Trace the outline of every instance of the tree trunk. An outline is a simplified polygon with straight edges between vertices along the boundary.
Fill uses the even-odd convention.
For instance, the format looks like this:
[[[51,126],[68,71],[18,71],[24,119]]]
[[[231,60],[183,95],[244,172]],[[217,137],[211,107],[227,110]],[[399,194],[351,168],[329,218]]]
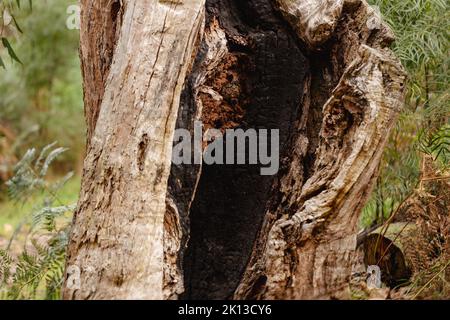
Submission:
[[[88,146],[79,203],[75,215],[68,252],[66,280],[72,267],[80,268],[80,286],[74,288],[67,280],[63,290],[65,299],[170,299],[185,298],[284,299],[345,297],[355,249],[359,214],[371,190],[386,140],[402,104],[405,77],[401,66],[388,47],[393,40],[392,33],[364,0],[190,0],[94,1],[82,0],[81,54],[88,130]],[[201,120],[206,129],[259,128],[280,130],[281,166],[277,176],[262,176],[256,165],[171,165],[173,139],[175,128],[186,128],[193,134],[196,120]]]

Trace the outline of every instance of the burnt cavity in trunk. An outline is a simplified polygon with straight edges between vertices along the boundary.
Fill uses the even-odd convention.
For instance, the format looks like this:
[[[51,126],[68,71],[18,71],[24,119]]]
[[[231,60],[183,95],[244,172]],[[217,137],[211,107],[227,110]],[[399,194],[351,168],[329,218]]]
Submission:
[[[273,7],[271,0],[206,0],[207,25],[215,18],[226,33],[229,52],[205,84],[221,94],[223,100],[219,102],[199,94],[203,103],[202,120],[206,128],[227,129],[280,129],[280,160],[288,149],[290,139],[295,133],[295,123],[301,114],[303,89],[309,69],[309,63],[305,56],[303,48],[298,39]],[[188,299],[226,299],[231,297],[238,284],[248,262],[256,236],[260,229],[272,189],[276,184],[277,176],[261,176],[260,165],[203,165],[202,169],[197,165],[173,165],[169,183],[169,193],[178,207],[183,238],[178,265],[184,273],[185,291],[182,297]],[[192,77],[187,79],[181,102],[177,127],[192,130],[196,109]],[[196,61],[202,60],[201,48]]]

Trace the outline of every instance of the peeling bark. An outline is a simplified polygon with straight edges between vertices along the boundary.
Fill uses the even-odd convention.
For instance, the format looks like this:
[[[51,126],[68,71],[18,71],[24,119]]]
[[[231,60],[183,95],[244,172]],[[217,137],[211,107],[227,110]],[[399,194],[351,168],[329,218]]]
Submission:
[[[82,1],[81,59],[83,67],[86,115],[89,141],[79,204],[75,215],[68,255],[67,266],[79,266],[81,270],[81,289],[64,288],[64,297],[68,299],[148,298],[159,299],[197,298],[272,299],[345,298],[355,249],[359,213],[371,190],[386,140],[402,104],[405,76],[401,65],[388,48],[394,36],[364,0],[213,0],[167,1],[147,0],[142,1]],[[174,128],[185,128],[193,133],[195,120],[203,120],[207,129],[252,128],[281,129],[281,169],[276,177],[262,177],[254,166],[170,165]]]
[[[80,33],[80,53],[82,69],[84,92],[85,115],[88,129],[87,136],[88,144],[91,138],[97,122],[109,72],[113,57],[115,46],[118,39],[120,27],[122,23],[124,8],[119,0],[106,0],[94,1],[82,0],[81,5],[83,9],[81,16],[82,21]],[[96,29],[96,33],[91,31]]]

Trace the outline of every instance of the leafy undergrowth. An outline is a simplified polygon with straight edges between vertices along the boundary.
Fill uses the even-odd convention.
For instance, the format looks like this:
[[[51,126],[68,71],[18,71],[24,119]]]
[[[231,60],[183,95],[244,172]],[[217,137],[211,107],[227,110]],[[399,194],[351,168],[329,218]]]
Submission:
[[[351,285],[353,299],[419,299],[424,300],[437,299],[450,300],[450,183],[449,179],[450,173],[449,165],[443,166],[436,162],[436,158],[429,154],[423,154],[421,164],[421,179],[415,190],[404,201],[384,225],[373,232],[377,234],[388,237],[401,249],[412,275],[410,279],[399,287],[375,289],[369,290],[365,284],[364,274],[360,277],[353,277]]]
[[[399,213],[401,219],[415,222],[415,232],[406,235],[404,252],[414,273],[412,279],[410,287],[406,293],[414,299],[450,299],[450,212],[449,208],[450,200],[450,190],[449,171],[441,171],[434,164],[431,157],[424,157],[422,168],[423,178],[418,188],[404,204]]]
[[[0,298],[7,299],[59,299],[63,275],[69,227],[79,190],[79,179],[73,177],[73,173],[69,173],[65,176],[59,179],[48,178],[49,167],[56,158],[66,151],[64,148],[58,148],[53,144],[46,147],[38,154],[35,149],[29,150],[15,168],[14,175],[7,183],[9,196],[11,200],[0,204]]]

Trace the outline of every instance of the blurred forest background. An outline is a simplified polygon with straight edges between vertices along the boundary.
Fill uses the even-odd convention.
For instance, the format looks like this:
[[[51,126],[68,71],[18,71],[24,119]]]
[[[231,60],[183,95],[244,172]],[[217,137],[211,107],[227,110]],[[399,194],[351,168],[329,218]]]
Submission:
[[[85,134],[80,67],[78,55],[78,31],[67,28],[68,7],[77,3],[69,0],[0,0],[0,128],[0,298],[15,299],[58,299],[62,276],[67,235],[71,214],[77,201],[84,150]],[[448,72],[450,16],[448,0],[371,0],[393,30],[397,38],[394,48],[409,73],[409,82],[406,103],[385,151],[375,189],[361,216],[361,228],[366,235],[375,232],[382,233],[402,249],[414,274],[402,286],[400,298],[450,298],[450,247],[449,201],[450,167],[450,141]],[[355,298],[365,298],[364,294],[355,291]]]

